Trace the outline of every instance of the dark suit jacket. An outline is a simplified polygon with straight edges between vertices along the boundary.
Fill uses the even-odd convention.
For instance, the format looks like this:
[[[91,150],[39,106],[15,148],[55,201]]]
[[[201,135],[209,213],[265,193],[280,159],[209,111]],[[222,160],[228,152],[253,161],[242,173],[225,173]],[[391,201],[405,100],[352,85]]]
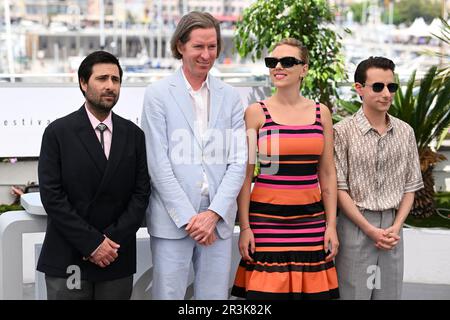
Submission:
[[[45,238],[39,259],[37,269],[47,275],[57,277],[68,277],[67,269],[71,264],[81,267],[81,279],[92,281],[104,281],[118,279],[136,273],[136,232],[142,223],[150,194],[150,179],[148,174],[144,135],[141,129],[131,122],[112,113],[113,131],[112,142],[109,159],[106,159],[100,143],[91,125],[84,106],[78,110],[51,123],[44,132],[39,160],[38,170],[41,199],[48,216],[48,223]],[[104,241],[104,235],[121,245],[118,251],[119,257],[104,269],[82,258],[88,256]]]

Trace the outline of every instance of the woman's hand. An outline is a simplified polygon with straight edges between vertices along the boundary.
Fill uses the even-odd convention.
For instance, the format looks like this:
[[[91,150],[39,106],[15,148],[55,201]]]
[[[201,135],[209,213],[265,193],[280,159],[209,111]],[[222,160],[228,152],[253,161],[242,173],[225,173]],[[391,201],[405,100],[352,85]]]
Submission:
[[[336,228],[337,227],[331,226],[327,226],[325,231],[324,246],[325,252],[331,251],[330,252],[327,256],[325,261],[327,262],[332,260],[333,259],[334,259],[338,252],[339,244]]]
[[[241,230],[239,240],[239,250],[243,260],[249,261],[253,261],[253,260],[250,255],[250,251],[252,255],[253,254],[255,250],[255,244],[254,235],[250,227],[248,227]]]

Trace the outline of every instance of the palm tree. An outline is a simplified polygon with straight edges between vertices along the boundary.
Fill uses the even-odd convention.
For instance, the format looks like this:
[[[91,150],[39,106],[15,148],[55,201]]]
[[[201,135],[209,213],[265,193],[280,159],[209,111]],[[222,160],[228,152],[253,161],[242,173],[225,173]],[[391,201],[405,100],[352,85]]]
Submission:
[[[435,190],[434,192],[434,178],[432,172],[434,167],[439,161],[446,160],[445,156],[436,152],[447,135],[450,127],[450,65],[448,63],[439,68],[435,66],[429,69],[424,79],[421,81],[418,94],[414,96],[415,71],[412,75],[407,85],[405,92],[401,90],[396,96],[394,103],[390,110],[390,113],[408,123],[413,127],[416,137],[419,153],[422,175],[424,183],[424,188],[416,192],[415,200],[411,214],[420,217],[427,217],[437,212],[434,203]],[[441,41],[441,46],[450,45],[450,25],[443,19],[441,19],[442,25],[441,35],[432,34]],[[441,57],[443,61],[449,61],[449,57],[448,53],[434,53],[432,54]],[[428,145],[434,140],[438,141],[434,150]]]
[[[436,38],[440,40],[440,45],[441,49],[445,48],[445,46],[449,46],[450,44],[450,25],[444,19],[440,18],[440,20],[442,24],[441,35],[432,33],[432,35]],[[449,74],[450,72],[449,62],[450,60],[450,56],[449,52],[445,50],[441,50],[441,52],[431,52],[427,50],[428,53],[434,56],[436,56],[440,58],[442,63],[446,62],[446,66],[443,67],[441,71],[444,75],[445,76]]]
[[[432,171],[436,163],[446,159],[443,155],[436,152],[440,144],[450,128],[450,79],[448,72],[444,73],[437,66],[433,66],[428,71],[424,78],[420,82],[419,88],[415,87],[415,78],[416,72],[414,71],[409,80],[405,89],[400,89],[396,95],[393,104],[388,112],[398,118],[408,123],[414,130],[418,148],[421,168],[424,185],[424,189],[419,190],[416,194],[411,214],[420,217],[427,217],[437,212],[434,205],[434,179]],[[435,140],[439,141],[435,149],[430,148],[430,143]],[[414,93],[415,89],[419,91]]]

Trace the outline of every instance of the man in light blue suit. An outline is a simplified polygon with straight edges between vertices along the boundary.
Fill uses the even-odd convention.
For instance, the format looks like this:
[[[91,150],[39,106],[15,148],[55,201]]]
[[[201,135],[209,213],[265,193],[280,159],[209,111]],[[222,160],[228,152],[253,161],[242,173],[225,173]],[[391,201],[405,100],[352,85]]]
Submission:
[[[149,170],[152,181],[152,192],[147,213],[147,223],[151,241],[153,269],[152,299],[183,299],[186,291],[191,261],[194,268],[194,299],[227,299],[231,264],[232,236],[237,208],[236,199],[245,178],[247,151],[243,108],[238,91],[208,74],[220,52],[221,45],[220,28],[218,21],[208,13],[192,12],[182,17],[171,40],[171,47],[174,57],[182,60],[183,66],[172,75],[149,86],[146,90],[143,109],[142,128],[145,132]]]

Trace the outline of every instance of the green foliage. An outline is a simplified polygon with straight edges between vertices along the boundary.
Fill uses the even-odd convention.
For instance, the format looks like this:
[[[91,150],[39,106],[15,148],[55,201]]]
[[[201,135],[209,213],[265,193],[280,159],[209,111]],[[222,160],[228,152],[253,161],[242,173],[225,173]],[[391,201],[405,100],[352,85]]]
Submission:
[[[304,80],[302,87],[303,94],[313,99],[317,99],[330,107],[332,103],[332,99],[337,96],[336,87],[338,81],[346,80],[343,57],[341,53],[342,47],[341,38],[331,29],[327,25],[333,23],[333,14],[326,0],[258,0],[244,11],[243,18],[237,25],[235,44],[239,54],[243,57],[250,56],[253,61],[261,59],[264,53],[283,38],[293,37],[299,40],[309,49],[310,57],[309,74]]]
[[[450,196],[450,192],[440,192],[435,194],[434,199],[436,207],[440,213],[440,215],[433,215],[429,217],[425,218],[419,218],[414,216],[410,214],[406,220],[406,224],[416,227],[429,227],[446,228],[450,229]]]
[[[426,22],[429,23],[435,18],[441,16],[440,1],[436,0],[400,0],[394,2],[393,22],[396,26],[403,23],[410,24],[418,17],[423,17]],[[364,1],[363,2],[353,3],[350,7],[350,9],[353,13],[353,17],[354,21],[361,23],[363,15],[364,14],[367,21],[369,13],[369,8],[374,1]],[[389,8],[386,4],[381,18],[383,22],[388,23],[389,17]]]
[[[444,63],[443,62],[443,67],[437,70],[437,74],[433,82],[433,86],[438,86],[442,83],[446,81],[450,78],[450,54],[446,51],[440,52],[436,52],[428,51],[425,53],[435,56],[440,57]],[[441,31],[437,34],[432,35],[441,41],[442,41],[444,45],[450,45],[450,26],[445,20],[441,18],[442,26]],[[443,130],[441,134],[437,138],[437,149],[439,147],[447,136],[449,127]]]
[[[450,192],[439,192],[435,194],[435,200],[437,208],[450,209]]]
[[[362,2],[354,3],[351,4],[349,10],[352,11],[353,15],[353,21],[360,23],[362,22],[362,18],[364,9],[364,6],[368,7],[367,0],[366,2]]]
[[[405,222],[406,224],[414,227],[423,228],[443,228],[450,229],[450,219],[445,219],[445,218],[441,216],[436,214],[426,218],[419,218],[414,216],[410,214],[407,218]],[[444,215],[445,213],[447,211],[444,211]]]
[[[400,89],[395,96],[394,102],[389,111],[389,113],[396,117],[401,119],[411,125],[414,130],[419,150],[424,150],[430,143],[433,139],[441,137],[444,132],[448,131],[450,123],[450,77],[439,77],[439,72],[437,66],[432,66],[421,81],[417,92],[414,92],[415,80],[415,71],[411,76],[408,82],[405,90]]]
[[[20,210],[24,210],[23,209],[20,205],[12,205],[0,204],[0,214],[4,213],[4,212]]]
[[[404,22],[404,19],[400,16],[399,12],[399,8],[398,5],[394,5],[394,7],[392,21],[394,25],[399,25],[399,24]],[[384,10],[382,12],[381,17],[381,21],[384,23],[389,24],[390,20],[390,11],[389,6],[385,6]]]
[[[442,28],[439,34],[432,34],[434,37],[443,42],[443,45],[450,45],[450,25],[444,19],[440,18],[442,24]],[[443,58],[443,60],[447,65],[447,69],[442,71],[446,71],[446,73],[450,73],[450,68],[448,67],[450,64],[450,54],[447,50],[443,50],[443,52],[431,52],[432,56],[433,55]]]
[[[396,24],[405,23],[409,24],[413,22],[417,17],[423,17],[426,22],[429,23],[435,18],[441,16],[440,1],[436,0],[401,0],[395,3],[394,10],[398,12],[394,16],[394,23]]]
[[[256,162],[254,171],[253,178],[257,177],[259,174],[261,170],[260,167],[260,163],[257,159],[257,162]]]
[[[339,99],[337,105],[338,105],[337,112],[334,112],[332,116],[334,124],[335,123],[340,121],[344,118],[357,112],[361,106],[361,101],[357,100],[346,101],[344,100]]]
[[[433,34],[434,36],[445,43],[445,44],[450,45],[450,25],[444,19],[440,18],[442,25],[441,33],[439,34]],[[446,57],[450,59],[450,55],[447,53]]]

